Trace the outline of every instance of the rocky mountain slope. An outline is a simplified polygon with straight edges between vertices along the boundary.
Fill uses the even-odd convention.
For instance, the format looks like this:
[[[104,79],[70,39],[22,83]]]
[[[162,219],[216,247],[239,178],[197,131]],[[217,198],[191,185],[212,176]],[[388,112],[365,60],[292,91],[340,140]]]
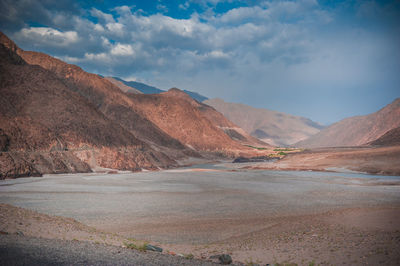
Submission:
[[[326,147],[349,146],[357,146],[366,144],[379,138],[389,131],[400,126],[400,97],[394,101],[378,111],[369,115],[352,117],[344,119],[326,128],[317,134],[303,141],[297,143],[294,145],[301,147]]]
[[[0,43],[0,51],[1,55],[0,66],[1,77],[0,82],[0,140],[1,146],[0,163],[1,167],[0,178],[33,175],[45,173],[78,172],[87,172],[96,166],[129,170],[138,170],[142,168],[154,169],[160,167],[167,167],[176,163],[163,153],[153,149],[118,124],[108,119],[83,97],[69,88],[54,73],[39,66],[28,64],[14,52],[16,48],[12,44],[7,47]]]
[[[400,145],[400,127],[398,127],[388,131],[383,135],[377,139],[367,144],[377,146],[389,146]]]
[[[315,122],[303,117],[294,116],[287,114],[266,109],[256,108],[247,105],[234,103],[229,103],[225,102],[221,99],[212,99],[204,101],[204,103],[213,107],[231,121],[253,136],[265,142],[278,146],[287,146],[309,137],[319,132],[322,126]]]
[[[267,147],[269,146],[249,136],[231,122],[229,121],[214,109],[204,104],[197,102],[184,92],[178,89],[174,88],[166,92],[159,94],[153,94],[129,95],[134,102],[134,108],[167,133],[177,139],[182,143],[196,150],[205,151],[216,151],[227,154],[237,155],[244,153],[252,152],[252,149],[243,145],[255,145]]]
[[[133,103],[129,96],[109,81],[95,74],[87,73],[77,66],[68,64],[62,61],[42,53],[27,51],[17,48],[15,52],[29,64],[38,65],[54,73],[58,78],[62,80],[69,89],[79,94],[83,97],[100,112],[107,118],[116,122],[136,137],[150,145],[157,146],[158,149],[163,149],[167,152],[173,153],[177,153],[182,156],[193,153],[178,141],[164,132],[156,125],[135,111],[133,107]]]
[[[42,53],[24,51],[16,46],[9,38],[0,32],[1,57],[0,98],[0,178],[36,175],[48,173],[87,172],[94,169],[105,168],[136,171],[142,169],[153,169],[166,168],[177,165],[177,160],[203,156],[198,152],[208,152],[221,155],[255,153],[242,143],[253,143],[252,139],[243,136],[240,142],[227,134],[210,120],[193,105],[199,104],[184,93],[167,93],[154,96],[141,94],[125,93],[117,86],[98,75],[87,73],[77,66],[68,64],[62,61]]]

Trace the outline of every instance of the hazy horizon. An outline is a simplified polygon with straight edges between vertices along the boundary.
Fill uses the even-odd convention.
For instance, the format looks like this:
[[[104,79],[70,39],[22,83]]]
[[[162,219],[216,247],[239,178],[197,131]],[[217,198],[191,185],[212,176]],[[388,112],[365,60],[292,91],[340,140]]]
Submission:
[[[3,11],[0,17],[1,30],[17,43],[22,49],[40,51],[81,67],[87,71],[107,76],[115,76],[128,80],[136,80],[165,90],[174,87],[197,92],[209,98],[221,98],[228,102],[243,103],[254,107],[269,109],[306,117],[326,125],[350,116],[368,114],[377,111],[400,96],[400,5],[399,1],[251,1],[210,0],[164,1],[74,1],[51,1],[1,1],[0,6]]]

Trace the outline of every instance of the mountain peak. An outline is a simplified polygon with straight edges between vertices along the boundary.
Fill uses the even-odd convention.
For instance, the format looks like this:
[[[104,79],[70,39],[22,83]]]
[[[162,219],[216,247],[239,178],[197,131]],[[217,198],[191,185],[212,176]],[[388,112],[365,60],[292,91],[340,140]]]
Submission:
[[[175,87],[171,88],[167,91],[172,92],[179,93],[183,93],[183,91]]]
[[[16,53],[20,48],[10,39],[4,33],[0,31],[0,43],[13,52],[15,52]]]
[[[296,146],[311,148],[320,147],[349,146],[357,146],[371,143],[381,137],[392,129],[400,127],[400,98],[397,98],[392,102],[374,113],[366,115],[346,118],[333,124],[306,140],[296,143]],[[386,136],[381,142],[388,142],[389,139],[397,136],[395,130],[392,135]]]
[[[175,87],[174,87],[170,89],[166,92],[161,94],[167,95],[170,96],[172,96],[182,98],[189,99],[187,100],[192,100],[192,99],[187,93],[182,90],[179,89]]]

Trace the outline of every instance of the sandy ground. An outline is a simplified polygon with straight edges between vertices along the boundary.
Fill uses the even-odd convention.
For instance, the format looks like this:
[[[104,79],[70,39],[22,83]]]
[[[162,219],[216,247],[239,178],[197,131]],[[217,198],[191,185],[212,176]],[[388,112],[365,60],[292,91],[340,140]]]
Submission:
[[[307,150],[300,153],[290,154],[283,159],[272,163],[259,163],[246,167],[253,169],[291,170],[304,170],[327,171],[340,171],[347,170],[363,172],[374,174],[395,175],[400,175],[400,146],[396,146],[392,147],[354,147],[332,148],[326,148]]]
[[[364,208],[347,209],[315,215],[308,215],[285,217],[257,219],[246,223],[238,224],[233,221],[223,221],[224,226],[234,228],[246,227],[246,224],[263,224],[263,228],[243,234],[237,233],[226,239],[202,245],[178,244],[164,244],[165,253],[186,255],[193,254],[195,258],[207,260],[210,255],[226,253],[231,254],[238,264],[242,263],[249,264],[295,263],[299,265],[307,265],[313,262],[324,265],[400,265],[400,206],[396,207]],[[19,239],[10,243],[17,246],[23,242],[25,246],[31,236],[48,239],[57,239],[89,242],[95,244],[121,246],[125,243],[133,241],[129,239],[124,239],[121,235],[106,233],[84,225],[72,219],[47,215],[1,203],[0,230],[0,244],[5,244],[4,235],[19,235]],[[155,264],[151,256],[141,255],[141,262],[145,265],[151,262]],[[158,258],[158,265],[165,265],[171,258]],[[190,227],[201,226],[205,223],[192,223]],[[61,249],[72,244],[66,243],[60,243]],[[107,253],[107,248],[101,246],[94,249],[103,248]],[[89,251],[85,251],[85,256],[90,256]],[[53,259],[61,259],[53,256],[48,256]],[[43,244],[39,248],[44,252]],[[40,240],[32,240],[37,244]],[[53,248],[55,243],[50,243]]]
[[[125,237],[117,234],[104,232],[69,218],[48,215],[6,204],[0,204],[0,265],[214,265],[210,259],[200,261],[189,257],[185,254],[164,252],[162,256],[156,252],[145,252],[127,248],[127,244],[143,245],[148,242]]]
[[[195,258],[207,258],[213,254],[230,253],[236,262],[249,263],[295,263],[306,266],[310,263],[341,265],[345,264],[358,265],[373,264],[400,265],[400,177],[366,176],[355,174],[245,170],[240,170],[237,165],[216,165],[209,169],[199,168],[128,174],[103,174],[59,175],[3,181],[0,185],[0,202],[23,207],[30,210],[16,209],[8,205],[1,205],[0,231],[12,233],[22,232],[26,236],[90,241],[115,245],[121,245],[125,239],[140,239],[162,246],[166,252],[193,254]],[[73,217],[76,221],[55,216]]]
[[[190,266],[216,265],[215,263],[195,259],[169,255],[156,252],[143,252],[116,246],[95,243],[83,241],[70,241],[64,240],[39,238],[15,235],[10,234],[8,235],[0,235],[0,265],[26,266],[39,265],[43,266],[46,265],[56,266],[65,265],[80,265],[84,266],[95,265],[106,265],[115,266],[119,265],[152,266],[185,265]]]
[[[106,244],[119,246],[123,246],[126,239],[115,234],[106,233],[89,226],[83,224],[75,220],[70,218],[48,215],[40,213],[27,209],[21,208],[6,204],[0,204],[0,234],[12,234],[35,237],[40,237],[50,239],[75,240]]]
[[[237,260],[244,263],[270,264],[283,263],[295,263],[299,265],[308,265],[314,262],[319,265],[400,265],[400,227],[399,223],[400,213],[400,207],[381,207],[379,208],[361,208],[340,210],[314,215],[297,216],[273,218],[265,218],[256,222],[263,223],[265,227],[253,231],[246,234],[238,234],[223,240],[204,245],[174,245],[166,246],[179,252],[193,253],[197,257],[207,258],[210,254],[229,253]],[[224,226],[231,226],[228,220]]]

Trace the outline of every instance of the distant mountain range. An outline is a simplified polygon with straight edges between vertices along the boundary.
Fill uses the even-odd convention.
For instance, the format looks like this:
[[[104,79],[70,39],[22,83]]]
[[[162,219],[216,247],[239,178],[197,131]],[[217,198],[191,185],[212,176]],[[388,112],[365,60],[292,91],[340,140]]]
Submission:
[[[257,138],[264,142],[279,146],[287,146],[317,133],[323,126],[307,118],[294,116],[279,112],[277,112],[266,109],[255,108],[240,104],[226,103],[219,99],[210,99],[195,92],[185,90],[183,91],[198,102],[203,102],[213,107],[230,120],[245,130],[249,134],[255,138]],[[111,82],[120,87],[122,91],[131,93],[158,94],[166,92],[155,87],[147,85],[143,83],[132,81],[128,81],[115,77],[105,77]]]
[[[319,132],[323,127],[323,126],[307,118],[291,115],[266,109],[252,107],[247,105],[235,103],[230,103],[226,102],[221,99],[212,99],[204,101],[204,103],[213,107],[234,123],[242,128],[253,136],[265,142],[278,146],[287,146],[309,137]]]
[[[132,81],[126,81],[120,78],[116,77],[112,77],[114,79],[121,82],[126,85],[131,87],[145,94],[158,94],[166,91],[157,88],[140,82]],[[198,102],[202,102],[208,99],[208,98],[196,92],[189,91],[187,90],[182,90],[186,93],[192,98],[198,101]],[[111,77],[106,77],[109,79]]]
[[[125,84],[125,83],[120,80],[116,78],[109,77],[105,77],[105,79],[106,79],[115,85],[123,91],[123,92],[128,93],[138,94],[142,94],[143,92],[130,86]]]
[[[357,146],[372,143],[376,140],[381,137],[383,138],[382,143],[390,143],[392,138],[398,138],[398,130],[394,130],[391,134],[387,133],[392,130],[400,127],[400,97],[377,112],[367,115],[347,118],[335,123],[316,134],[303,141],[293,144],[296,146],[312,148],[315,147],[326,147],[349,146]],[[380,143],[378,140],[376,144]],[[384,137],[385,134],[389,134]]]
[[[121,82],[128,86],[129,86],[136,89],[145,94],[156,94],[161,93],[166,91],[157,88],[140,82],[132,81],[126,81],[120,78],[116,77],[112,77],[112,78]]]

